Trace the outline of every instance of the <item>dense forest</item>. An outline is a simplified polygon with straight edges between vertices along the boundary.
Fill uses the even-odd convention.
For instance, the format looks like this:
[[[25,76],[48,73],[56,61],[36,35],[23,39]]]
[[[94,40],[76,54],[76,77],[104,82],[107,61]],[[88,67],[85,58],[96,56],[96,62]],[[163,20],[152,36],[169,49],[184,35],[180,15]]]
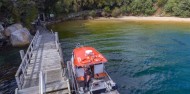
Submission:
[[[3,22],[11,23],[16,22],[22,22],[29,25],[34,19],[36,19],[38,14],[40,13],[44,13],[47,15],[51,14],[49,13],[55,14],[56,17],[66,15],[70,13],[82,11],[86,10],[90,10],[93,11],[89,14],[91,15],[95,15],[94,10],[98,9],[102,9],[102,16],[111,16],[115,17],[123,15],[144,16],[153,16],[151,15],[160,16],[171,16],[186,17],[190,17],[190,0],[0,0],[0,20]]]

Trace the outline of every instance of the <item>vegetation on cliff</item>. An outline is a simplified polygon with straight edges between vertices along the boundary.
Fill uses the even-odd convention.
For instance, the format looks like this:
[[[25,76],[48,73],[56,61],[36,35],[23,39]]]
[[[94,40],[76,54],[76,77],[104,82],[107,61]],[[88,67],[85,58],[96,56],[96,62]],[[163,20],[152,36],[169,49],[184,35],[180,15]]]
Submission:
[[[56,17],[69,14],[70,13],[86,10],[91,10],[90,15],[95,16],[95,12],[93,10],[98,9],[103,9],[102,16],[111,16],[116,17],[122,15],[144,16],[149,16],[153,15],[160,16],[171,16],[186,17],[190,17],[190,1],[188,0],[1,0],[0,3],[0,19],[2,20],[6,19],[6,22],[21,22],[25,23],[29,28],[30,24],[35,18],[36,20],[37,14],[42,12],[48,15],[52,13],[55,14]]]

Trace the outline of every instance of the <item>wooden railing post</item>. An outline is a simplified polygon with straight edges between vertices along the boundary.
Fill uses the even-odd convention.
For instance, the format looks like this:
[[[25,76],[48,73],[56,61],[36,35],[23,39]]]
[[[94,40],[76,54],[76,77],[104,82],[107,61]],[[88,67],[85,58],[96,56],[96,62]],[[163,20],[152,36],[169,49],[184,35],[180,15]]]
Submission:
[[[43,72],[41,71],[40,70],[39,77],[39,94],[45,94],[46,93],[45,82],[45,77]]]
[[[21,89],[21,84],[18,76],[15,76],[18,88],[19,89]]]
[[[15,89],[15,94],[18,94],[18,88]]]
[[[23,60],[24,56],[24,50],[20,50],[19,53],[20,51],[21,60]]]
[[[58,38],[58,32],[55,32],[55,38],[56,48],[59,49],[58,44],[59,43]]]
[[[69,84],[69,79],[67,79],[67,83],[69,94],[71,94],[70,83]]]
[[[22,74],[23,72],[24,78],[26,76],[25,71],[25,66],[21,66]]]

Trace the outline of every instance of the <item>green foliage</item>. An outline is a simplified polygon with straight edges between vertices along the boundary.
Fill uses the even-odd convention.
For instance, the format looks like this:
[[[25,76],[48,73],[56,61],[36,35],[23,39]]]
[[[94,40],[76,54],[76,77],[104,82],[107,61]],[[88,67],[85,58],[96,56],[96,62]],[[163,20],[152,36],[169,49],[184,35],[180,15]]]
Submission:
[[[121,10],[117,7],[115,7],[114,10],[113,10],[111,15],[114,17],[116,17],[120,15],[121,14]]]
[[[12,10],[12,16],[15,22],[20,22],[20,18],[21,20],[19,9],[17,7],[13,7],[15,8]]]
[[[26,27],[31,28],[31,22],[33,22],[37,17],[38,13],[38,9],[35,7],[37,7],[35,3],[35,2],[27,0],[17,0],[17,5],[15,7],[18,9],[19,13],[18,11],[19,15],[17,16],[22,16],[22,18],[21,18],[23,22]]]
[[[106,15],[107,17],[107,13],[103,11],[101,14],[101,15],[105,17]]]
[[[3,4],[2,3],[1,1],[0,3],[0,8],[1,8]]]
[[[190,17],[190,0],[14,0],[0,0],[0,18],[7,19],[16,22],[22,22],[27,25],[26,26],[30,27],[30,23],[37,17],[38,13],[38,11],[43,12],[46,14],[53,13],[56,15],[60,16],[71,13],[86,10],[92,10],[101,9],[103,10],[102,15],[105,16],[110,16],[110,15],[115,17],[121,15],[119,14],[136,15],[134,16],[141,15],[152,15],[156,12],[156,8],[160,9],[160,8],[165,10],[161,10],[163,11],[170,15],[184,17]],[[90,14],[91,16],[95,16],[95,11],[91,11]],[[5,20],[9,23],[10,21]]]
[[[168,1],[165,6],[165,8],[164,6],[165,11],[170,13],[173,12],[173,7],[176,6],[177,6],[177,4],[176,0],[168,0]]]
[[[157,4],[160,8],[161,7],[164,5],[166,5],[164,4],[168,1],[166,0],[157,0]]]
[[[56,3],[55,7],[55,11],[57,14],[61,14],[64,10],[65,9],[63,5],[63,2],[59,1],[57,2]]]
[[[164,6],[166,7],[164,7],[166,12],[171,14],[175,16],[186,17],[190,17],[190,1],[188,0],[182,0],[184,1],[176,0],[168,0],[167,4]]]
[[[6,19],[0,19],[0,20],[5,22],[7,24],[12,24],[10,22],[14,21],[13,20],[13,16],[15,16],[13,12],[13,7],[14,9],[13,3],[9,0],[0,0],[0,17],[4,18]]]
[[[105,12],[110,13],[111,11],[109,6],[106,6],[104,9]]]
[[[130,4],[131,8],[130,10],[132,14],[133,13],[135,15],[152,15],[155,11],[154,6],[153,8],[153,4],[154,4],[152,0],[135,0]]]
[[[31,28],[31,22],[33,22],[37,17],[38,12],[37,8],[33,5],[31,6],[30,7],[30,12],[26,12],[26,16],[25,23],[28,28]]]
[[[111,11],[112,12],[109,6],[105,6],[107,7],[104,7],[102,14],[102,16],[110,16]]]
[[[89,15],[93,17],[97,16],[96,15],[96,13],[93,9],[92,11],[90,11]]]
[[[124,14],[128,12],[127,7],[124,5],[120,7],[120,8],[121,13],[125,13]]]

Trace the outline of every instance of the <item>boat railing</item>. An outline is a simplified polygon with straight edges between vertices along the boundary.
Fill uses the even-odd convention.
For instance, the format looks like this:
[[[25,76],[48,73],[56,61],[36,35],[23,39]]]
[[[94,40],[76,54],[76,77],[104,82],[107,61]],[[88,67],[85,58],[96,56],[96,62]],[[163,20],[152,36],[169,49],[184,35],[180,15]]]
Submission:
[[[26,75],[26,69],[28,65],[30,62],[30,60],[32,56],[33,49],[36,49],[36,45],[35,44],[39,36],[39,31],[38,29],[30,44],[26,52],[26,54],[23,53],[23,56],[21,57],[22,59],[21,63],[17,71],[15,76],[18,87],[18,89],[21,89],[23,84],[24,84],[24,78]]]

